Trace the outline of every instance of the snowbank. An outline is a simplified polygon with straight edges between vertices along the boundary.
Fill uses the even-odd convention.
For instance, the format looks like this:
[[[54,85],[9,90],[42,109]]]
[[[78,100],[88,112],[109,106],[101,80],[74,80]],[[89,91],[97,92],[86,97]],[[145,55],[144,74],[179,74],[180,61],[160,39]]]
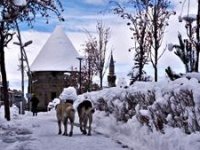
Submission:
[[[187,150],[189,149],[194,150],[200,149],[200,143],[197,141],[200,137],[199,133],[200,121],[200,92],[199,94],[200,85],[196,78],[181,78],[174,81],[164,81],[156,83],[150,82],[137,82],[128,88],[129,89],[117,88],[118,87],[103,90],[98,92],[91,92],[89,95],[93,102],[97,110],[94,117],[94,124],[95,130],[123,143],[134,149],[141,150],[180,150],[178,149]]]

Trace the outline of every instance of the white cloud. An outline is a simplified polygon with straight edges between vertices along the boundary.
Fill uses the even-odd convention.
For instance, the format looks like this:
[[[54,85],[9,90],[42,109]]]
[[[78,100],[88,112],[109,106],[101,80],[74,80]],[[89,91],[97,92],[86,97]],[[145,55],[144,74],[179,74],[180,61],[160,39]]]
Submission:
[[[100,5],[98,4],[102,5],[107,1],[105,0],[85,0],[86,3],[96,5]]]

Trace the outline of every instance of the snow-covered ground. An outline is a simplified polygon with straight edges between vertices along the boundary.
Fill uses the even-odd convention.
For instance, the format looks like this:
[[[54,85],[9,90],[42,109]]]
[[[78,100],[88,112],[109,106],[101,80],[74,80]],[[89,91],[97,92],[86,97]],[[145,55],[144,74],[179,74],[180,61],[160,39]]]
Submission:
[[[81,134],[78,127],[74,128],[74,137],[68,137],[57,135],[58,130],[57,126],[55,110],[53,109],[48,112],[39,113],[37,117],[33,117],[31,112],[28,112],[24,115],[18,115],[18,111],[16,107],[11,107],[11,121],[7,122],[4,118],[3,107],[0,108],[0,149],[11,150],[42,150],[46,149],[57,150],[63,149],[76,150],[117,150],[121,149],[142,150],[200,150],[200,133],[198,127],[200,124],[200,85],[197,79],[193,78],[182,78],[175,81],[168,81],[157,83],[149,82],[137,82],[132,86],[126,89],[117,87],[105,89],[100,91],[92,92],[78,96],[78,100],[75,101],[74,107],[86,97],[92,101],[97,110],[95,112],[92,127],[92,136],[85,136]],[[131,103],[132,107],[128,108],[128,102],[136,102],[137,103]],[[160,120],[165,122],[160,122],[162,126],[155,126],[160,124],[155,121]],[[127,102],[127,98],[131,94],[138,97],[130,97]],[[140,121],[141,117],[146,117],[147,120]],[[78,121],[78,117],[76,113],[76,124]],[[137,101],[138,98],[144,102]],[[128,110],[128,112],[124,112],[121,110]],[[99,100],[104,104],[103,106]],[[147,122],[148,126],[144,123]]]
[[[82,135],[78,127],[74,127],[74,136],[70,137],[58,135],[58,131],[56,119],[55,110],[51,110],[50,112],[42,113],[38,113],[38,117],[33,117],[31,112],[28,112],[24,115],[17,115],[18,111],[17,108],[12,108],[12,119],[9,123],[3,119],[3,110],[1,107],[0,128],[0,149],[3,150],[65,150],[63,149],[72,150],[120,150],[124,149],[122,145],[119,144],[115,141],[110,138],[92,131],[92,136]]]

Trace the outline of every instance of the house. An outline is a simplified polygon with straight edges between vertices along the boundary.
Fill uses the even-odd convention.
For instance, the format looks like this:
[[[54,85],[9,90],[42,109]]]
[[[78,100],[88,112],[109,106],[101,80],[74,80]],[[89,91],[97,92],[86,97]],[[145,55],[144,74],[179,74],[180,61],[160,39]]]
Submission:
[[[38,54],[33,62],[30,67],[31,73],[29,77],[29,85],[28,89],[29,93],[34,93],[39,99],[40,100],[38,108],[41,111],[46,111],[48,103],[51,101],[61,93],[64,87],[66,87],[66,82],[68,82],[70,82],[70,78],[66,81],[66,74],[69,74],[73,72],[77,72],[77,68],[79,68],[79,62],[77,58],[79,55],[72,43],[65,33],[63,27],[61,26],[57,26],[43,47]]]

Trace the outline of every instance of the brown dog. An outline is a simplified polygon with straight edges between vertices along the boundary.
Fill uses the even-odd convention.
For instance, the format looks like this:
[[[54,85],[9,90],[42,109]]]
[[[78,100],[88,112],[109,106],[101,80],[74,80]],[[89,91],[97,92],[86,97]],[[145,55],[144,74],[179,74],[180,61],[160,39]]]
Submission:
[[[66,136],[68,135],[67,129],[68,121],[69,120],[71,124],[71,129],[69,133],[69,136],[72,136],[73,134],[73,130],[75,115],[75,110],[73,109],[73,105],[70,103],[62,102],[56,106],[56,111],[58,126],[59,131],[58,134],[61,134],[62,132],[61,127],[61,123],[63,123],[64,127],[64,131],[63,135],[67,135]]]
[[[80,129],[83,134],[86,134],[91,135],[91,126],[93,118],[93,114],[95,111],[93,107],[92,108],[92,103],[88,100],[84,100],[86,101],[81,102],[78,106],[77,108],[79,117]],[[87,126],[87,123],[89,120],[89,123],[88,134],[86,130]]]

